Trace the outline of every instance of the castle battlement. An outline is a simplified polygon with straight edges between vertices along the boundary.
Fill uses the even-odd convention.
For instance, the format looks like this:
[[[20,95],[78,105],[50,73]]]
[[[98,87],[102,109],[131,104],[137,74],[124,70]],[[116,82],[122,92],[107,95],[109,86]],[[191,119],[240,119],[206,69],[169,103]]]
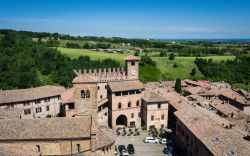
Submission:
[[[117,68],[105,68],[93,69],[75,70],[73,71],[76,78],[77,77],[89,77],[89,76],[93,78],[94,77],[98,82],[113,81],[126,80],[127,78],[126,73],[124,67],[119,67]]]
[[[73,83],[82,83],[91,81],[100,82],[116,81],[127,80],[133,80],[138,79],[138,64],[139,58],[138,58],[134,56],[129,56],[124,59],[125,61],[125,67],[111,68],[105,68],[91,69],[77,70],[73,70],[73,71],[75,78],[73,81]]]

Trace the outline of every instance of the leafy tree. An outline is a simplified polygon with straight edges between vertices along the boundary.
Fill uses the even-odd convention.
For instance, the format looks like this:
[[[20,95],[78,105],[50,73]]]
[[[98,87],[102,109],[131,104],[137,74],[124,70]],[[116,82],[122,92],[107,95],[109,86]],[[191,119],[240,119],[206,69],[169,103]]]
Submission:
[[[135,52],[134,55],[135,56],[139,56],[139,52]]]
[[[163,51],[161,51],[159,55],[161,57],[166,57],[167,55],[167,53]]]
[[[173,65],[174,68],[177,68],[177,64],[175,62]]]
[[[194,68],[192,68],[192,70],[190,74],[191,76],[195,76],[196,74],[196,69]]]
[[[146,56],[142,56],[141,58],[141,62],[142,66],[144,63],[147,64],[151,65],[155,67],[156,66],[155,62],[151,59],[151,57],[144,55]]]
[[[88,43],[85,43],[83,47],[85,49],[90,49],[90,47]]]
[[[175,87],[175,91],[178,93],[182,93],[181,80],[182,79],[177,78],[179,79],[176,79]]]
[[[175,58],[175,56],[172,52],[169,56],[169,60],[174,60]]]

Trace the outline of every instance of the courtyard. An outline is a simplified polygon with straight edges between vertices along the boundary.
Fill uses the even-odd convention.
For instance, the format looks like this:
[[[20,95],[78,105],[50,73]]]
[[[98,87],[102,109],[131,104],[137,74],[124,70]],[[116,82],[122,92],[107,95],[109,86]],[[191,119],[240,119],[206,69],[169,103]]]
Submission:
[[[144,138],[149,136],[147,132],[140,131],[140,135],[134,136],[121,136],[121,135],[117,137],[116,143],[115,143],[118,148],[119,145],[123,145],[127,146],[129,144],[133,144],[135,149],[135,153],[134,156],[165,156],[167,155],[163,153],[163,150],[165,146],[159,143],[155,144],[149,143],[144,143],[143,140]]]

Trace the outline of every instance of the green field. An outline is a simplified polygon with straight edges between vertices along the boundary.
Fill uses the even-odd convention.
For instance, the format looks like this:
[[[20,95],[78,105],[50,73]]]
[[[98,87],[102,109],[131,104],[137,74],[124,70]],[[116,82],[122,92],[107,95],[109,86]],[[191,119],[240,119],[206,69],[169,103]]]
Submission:
[[[128,56],[132,54],[128,53],[122,54],[117,54],[101,52],[93,51],[85,49],[76,49],[66,48],[58,47],[58,50],[61,51],[62,54],[65,54],[74,59],[74,58],[78,58],[78,57],[83,55],[84,56],[90,56],[90,59],[93,60],[99,60],[99,59],[101,60],[109,58],[119,61],[122,64],[124,64],[123,58],[127,57]]]
[[[196,71],[196,76],[193,78],[201,79],[204,77],[203,76],[194,63],[195,57],[176,57],[175,60],[170,60],[166,57],[151,57],[156,63],[156,67],[160,70],[161,74],[161,76],[157,75],[158,79],[162,79],[173,80],[177,78],[181,78],[182,79],[187,78],[191,78],[190,74],[191,70],[195,67],[197,72]],[[61,53],[69,56],[72,58],[77,58],[82,55],[86,56],[90,56],[91,59],[94,60],[110,58],[119,61],[123,66],[124,64],[123,58],[130,55],[134,55],[130,53],[120,54],[115,54],[111,53],[99,52],[89,50],[81,49],[75,49],[65,48],[59,47],[58,50],[62,52]],[[208,57],[201,57],[204,58],[209,59],[213,58],[213,61],[218,61],[230,59],[234,59],[236,57],[234,56],[210,56]],[[141,68],[143,75],[146,75],[146,73],[153,75],[152,76],[156,73],[150,73],[149,67],[143,67]],[[174,62],[175,64],[176,62],[177,66],[175,69],[173,66]],[[153,51],[151,54],[155,54]]]
[[[164,73],[165,78],[169,80],[173,80],[177,78],[181,78],[182,79],[187,78],[191,78],[190,73],[193,67],[194,68],[195,66],[196,70],[196,74],[195,78],[200,79],[202,79],[203,75],[201,73],[198,69],[194,62],[195,58],[196,57],[176,57],[175,60],[170,60],[166,57],[152,57],[152,58],[154,62],[155,60],[158,70],[159,68],[163,75]],[[214,62],[218,61],[230,59],[234,59],[236,57],[232,56],[210,56],[208,57],[201,57],[204,58],[208,59],[212,58]],[[173,66],[175,62],[177,65],[177,67],[175,69]]]

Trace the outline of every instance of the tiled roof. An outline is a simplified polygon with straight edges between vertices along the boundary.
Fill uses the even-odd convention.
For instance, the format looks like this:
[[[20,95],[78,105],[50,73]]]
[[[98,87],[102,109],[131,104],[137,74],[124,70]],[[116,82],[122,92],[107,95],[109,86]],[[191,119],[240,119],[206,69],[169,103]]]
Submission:
[[[18,148],[7,145],[1,144],[0,147],[0,156],[40,156],[41,154],[42,153],[38,153],[38,152],[25,149]]]
[[[206,88],[210,86],[209,82],[205,81],[198,81],[188,80],[188,79],[183,81],[187,82],[186,83],[191,85],[198,86],[205,88]]]
[[[109,82],[108,84],[112,92],[124,91],[133,90],[142,89],[144,88],[143,84],[139,81],[137,80],[133,80],[135,81],[127,81]]]
[[[168,100],[160,95],[154,92],[150,91],[145,91],[145,93],[143,99],[147,102],[151,102],[149,103],[154,102],[167,102]]]
[[[100,128],[98,132],[97,130],[97,149],[98,149],[112,145],[116,140],[116,138],[113,130],[109,129],[102,128],[101,130]]]
[[[203,93],[205,89],[201,87],[197,87],[189,86],[184,89],[184,90],[189,93],[194,95],[198,94]]]
[[[65,89],[64,87],[56,86],[52,86],[46,85],[48,86],[43,86],[35,88],[22,89],[10,90],[4,90],[0,91],[0,104],[9,103],[13,103],[18,102],[27,101],[44,98],[47,97],[57,96],[61,94]]]
[[[125,58],[123,59],[125,60],[140,60],[140,58],[135,56],[129,56]]]
[[[212,99],[210,103],[209,104],[216,109],[223,113],[229,117],[231,117],[232,112],[236,117],[237,118],[241,118],[247,115],[242,114],[244,113],[240,111],[240,110],[233,106],[222,101],[218,99]]]
[[[0,108],[0,119],[19,119],[21,118],[22,110],[21,108]]]
[[[240,133],[233,129],[228,129],[224,128],[215,122],[205,115],[201,113],[191,106],[184,109],[176,111],[175,114],[181,121],[197,138],[198,139],[215,155],[227,155],[227,152],[232,151],[233,151],[235,155],[249,155],[250,146],[250,142],[243,139],[244,136]],[[214,138],[218,139],[218,141],[213,141]]]
[[[62,103],[64,104],[69,103],[73,103],[74,101],[74,95],[76,91],[76,88],[71,88],[67,90],[61,94]]]
[[[115,140],[115,136],[112,130],[108,129],[101,129],[96,122],[93,117],[89,116],[81,116],[83,117],[67,118],[48,118],[32,119],[28,119],[16,120],[18,119],[10,120],[0,120],[0,141],[23,140],[37,140],[60,139],[81,139],[86,138],[90,139],[91,135],[96,133],[96,142],[97,148],[102,148],[109,145],[114,144]]]
[[[244,97],[242,96],[238,93],[232,90],[228,90],[230,91],[222,92],[221,95],[223,96],[233,100],[243,105],[250,105],[250,100],[248,100]]]
[[[28,119],[24,119],[20,120],[16,119],[12,120],[0,120],[0,140],[26,140],[49,139],[57,139],[76,138],[89,137],[90,135],[91,117],[81,117],[77,118],[60,118]]]

